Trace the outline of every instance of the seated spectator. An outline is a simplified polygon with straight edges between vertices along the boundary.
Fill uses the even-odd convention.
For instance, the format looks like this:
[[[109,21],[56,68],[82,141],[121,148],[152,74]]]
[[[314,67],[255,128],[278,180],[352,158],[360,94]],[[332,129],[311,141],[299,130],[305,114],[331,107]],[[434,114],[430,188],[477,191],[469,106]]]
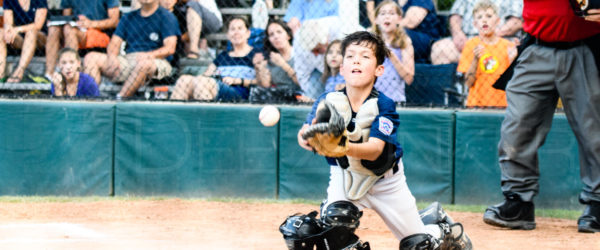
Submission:
[[[473,8],[477,0],[455,0],[450,11],[449,26],[451,37],[442,39],[434,43],[432,47],[431,58],[432,64],[445,64],[458,62],[461,53],[468,39],[477,36],[478,32],[474,25]],[[498,7],[498,15],[502,20],[496,31],[497,36],[508,38],[513,37],[517,37],[522,28],[522,18],[523,0],[492,0]]]
[[[305,21],[298,31],[293,43],[293,56],[295,62],[302,62],[294,64],[294,69],[299,83],[302,89],[304,96],[312,100],[318,98],[324,91],[324,85],[320,79],[324,70],[324,55],[330,42],[344,37],[336,22],[331,20],[338,20],[337,17],[327,17],[325,18],[313,19]]]
[[[58,72],[54,72],[51,78],[52,82],[51,93],[55,96],[99,97],[99,92],[98,85],[91,76],[81,72],[81,60],[77,50],[67,47],[58,52]]]
[[[269,102],[282,101],[296,101],[295,95],[302,91],[298,83],[295,72],[293,68],[294,62],[292,55],[293,48],[292,47],[293,35],[291,30],[286,23],[280,20],[272,19],[268,23],[266,28],[266,38],[264,41],[264,52],[254,54],[253,63],[256,70],[256,74],[258,85],[251,90],[250,97],[251,101]]]
[[[465,84],[469,89],[469,93],[467,99],[467,107],[506,107],[507,103],[504,91],[495,89],[492,86],[500,76],[508,67],[518,54],[514,43],[497,35],[497,29],[499,22],[497,6],[489,0],[479,0],[473,9],[474,26],[476,26],[479,35],[468,40],[464,48],[456,71],[464,73],[465,80]]]
[[[47,4],[46,0],[35,0],[27,1],[27,6],[23,6],[19,0],[4,0],[3,4],[4,12],[4,28],[0,30],[0,36],[2,40],[0,43],[0,79],[6,78],[6,72],[7,44],[14,48],[21,49],[21,55],[18,64],[6,82],[12,83],[21,82],[23,78],[25,71],[34,55],[35,49],[39,46],[44,46],[46,39],[47,28],[46,26]]]
[[[46,77],[51,76],[54,71],[58,51],[61,45],[61,40],[64,40],[64,46],[75,49],[107,48],[112,32],[119,22],[119,0],[91,0],[87,1],[69,0],[62,0],[60,6],[63,10],[62,12],[63,16],[70,16],[72,15],[77,17],[76,25],[66,24],[62,26],[50,26],[48,33],[48,40],[46,44]]]
[[[414,60],[418,63],[430,63],[431,44],[440,38],[442,34],[442,28],[437,16],[434,4],[432,0],[406,0],[404,1],[399,1],[404,15],[400,24],[400,25],[404,27],[406,32],[411,39],[414,51]],[[368,0],[371,1],[375,1],[375,4],[369,4],[366,6],[376,6],[383,1],[377,0]],[[374,19],[375,17],[373,10],[369,8],[367,12],[371,12],[368,15]]]
[[[324,60],[324,71],[321,77],[321,82],[325,83],[325,91],[328,92],[339,90],[345,87],[345,79],[341,76],[340,71],[340,67],[343,59],[341,51],[341,40],[333,40],[328,46],[325,55]]]
[[[187,75],[182,75],[177,81],[172,94],[171,99],[178,100],[187,100],[191,98],[198,100],[220,100],[227,101],[248,99],[249,95],[249,88],[253,85],[257,84],[256,74],[252,60],[256,52],[254,48],[247,43],[250,36],[249,24],[245,17],[237,16],[228,21],[227,28],[227,36],[233,47],[231,51],[222,51],[202,75],[197,76]]]
[[[402,103],[406,102],[405,87],[413,82],[415,72],[414,57],[414,52],[411,39],[405,32],[405,29],[400,24],[402,21],[402,11],[399,5],[394,1],[386,0],[378,5],[375,11],[375,24],[373,27],[374,32],[382,38],[390,50],[390,56],[386,58],[383,64],[384,68],[384,74],[378,77],[374,87],[397,103]]]
[[[314,19],[333,16],[339,16],[339,7],[338,0],[291,0],[283,19],[288,25],[292,30],[295,35],[296,33],[304,22],[304,21]]]
[[[132,96],[145,82],[149,78],[161,79],[171,74],[172,67],[169,62],[176,48],[177,38],[180,34],[175,16],[167,10],[159,6],[158,0],[145,0],[141,5],[140,9],[130,12],[123,16],[107,48],[107,53],[89,52],[84,59],[85,72],[93,77],[96,82],[101,82],[101,74],[105,75],[113,81],[118,82],[124,82],[123,86],[116,98]],[[119,55],[122,42],[126,42],[125,56]]]
[[[180,30],[182,35],[178,44],[178,53],[187,49],[186,58],[196,59],[209,56],[208,48],[206,39],[200,39],[206,35],[218,32],[222,27],[222,16],[216,4],[215,0],[160,0],[160,5],[164,8],[172,12],[177,18]],[[138,0],[132,0],[132,8],[139,8]]]

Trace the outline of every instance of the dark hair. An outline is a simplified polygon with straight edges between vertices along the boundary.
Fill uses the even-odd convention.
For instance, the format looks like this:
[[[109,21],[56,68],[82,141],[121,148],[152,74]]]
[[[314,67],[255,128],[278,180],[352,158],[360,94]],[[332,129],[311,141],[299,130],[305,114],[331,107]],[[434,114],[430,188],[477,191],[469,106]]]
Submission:
[[[250,24],[248,20],[245,16],[237,15],[235,16],[231,16],[233,17],[229,18],[225,26],[224,25],[225,32],[227,32],[229,28],[229,26],[233,20],[239,20],[243,21],[246,28],[249,29],[250,29]]]
[[[377,65],[382,65],[386,57],[389,57],[390,53],[389,50],[382,39],[378,36],[372,33],[365,31],[359,31],[351,34],[347,36],[343,39],[341,47],[342,55],[344,57],[348,46],[353,44],[357,45],[361,45],[371,47],[376,57],[377,61]]]
[[[285,31],[289,37],[288,43],[292,44],[293,38],[293,33],[291,29],[287,24],[287,23],[281,20],[277,19],[270,19],[266,27],[265,32],[264,47],[264,51],[267,55],[270,52],[280,52],[270,43],[269,38],[268,29],[271,24],[277,24],[281,26]]]

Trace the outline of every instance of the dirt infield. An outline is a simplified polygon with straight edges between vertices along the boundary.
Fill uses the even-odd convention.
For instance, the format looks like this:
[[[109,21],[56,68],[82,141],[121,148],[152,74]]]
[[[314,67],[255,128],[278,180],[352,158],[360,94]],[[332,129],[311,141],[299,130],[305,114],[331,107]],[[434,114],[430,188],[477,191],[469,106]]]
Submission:
[[[312,205],[210,202],[173,199],[150,201],[108,201],[43,203],[39,202],[27,203],[0,203],[0,249],[286,249],[281,235],[277,230],[279,225],[289,215],[295,212],[307,213],[319,207]],[[600,249],[600,234],[585,234],[577,233],[576,222],[572,220],[537,218],[537,229],[532,231],[517,231],[500,229],[483,224],[481,214],[473,213],[449,212],[454,219],[463,223],[474,244],[476,249]],[[397,249],[398,242],[387,229],[379,217],[371,210],[365,210],[358,233],[362,240],[369,241],[373,249]]]

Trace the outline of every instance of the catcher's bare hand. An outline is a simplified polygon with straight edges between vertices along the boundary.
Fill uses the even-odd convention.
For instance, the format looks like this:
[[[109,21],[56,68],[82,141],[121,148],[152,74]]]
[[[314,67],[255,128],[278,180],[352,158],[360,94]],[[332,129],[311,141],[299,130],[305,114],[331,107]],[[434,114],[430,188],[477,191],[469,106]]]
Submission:
[[[303,136],[305,129],[309,126],[308,124],[304,124],[302,128],[299,131],[297,135],[297,138],[299,146],[309,151],[313,151],[313,149],[308,143],[308,141],[303,138]],[[314,120],[313,118],[313,122],[314,124]]]

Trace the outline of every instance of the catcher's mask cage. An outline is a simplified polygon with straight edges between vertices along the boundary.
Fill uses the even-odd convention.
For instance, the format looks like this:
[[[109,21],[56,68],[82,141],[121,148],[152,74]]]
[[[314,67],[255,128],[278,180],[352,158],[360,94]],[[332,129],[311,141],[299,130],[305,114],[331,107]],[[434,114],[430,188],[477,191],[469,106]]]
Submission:
[[[355,229],[344,226],[336,226],[324,228],[322,224],[316,218],[317,212],[313,211],[307,215],[297,214],[290,216],[280,225],[279,229],[283,236],[289,250],[335,250],[339,249],[348,250],[352,249],[363,250],[371,250],[368,242],[363,243],[359,241],[358,237],[353,233]]]

